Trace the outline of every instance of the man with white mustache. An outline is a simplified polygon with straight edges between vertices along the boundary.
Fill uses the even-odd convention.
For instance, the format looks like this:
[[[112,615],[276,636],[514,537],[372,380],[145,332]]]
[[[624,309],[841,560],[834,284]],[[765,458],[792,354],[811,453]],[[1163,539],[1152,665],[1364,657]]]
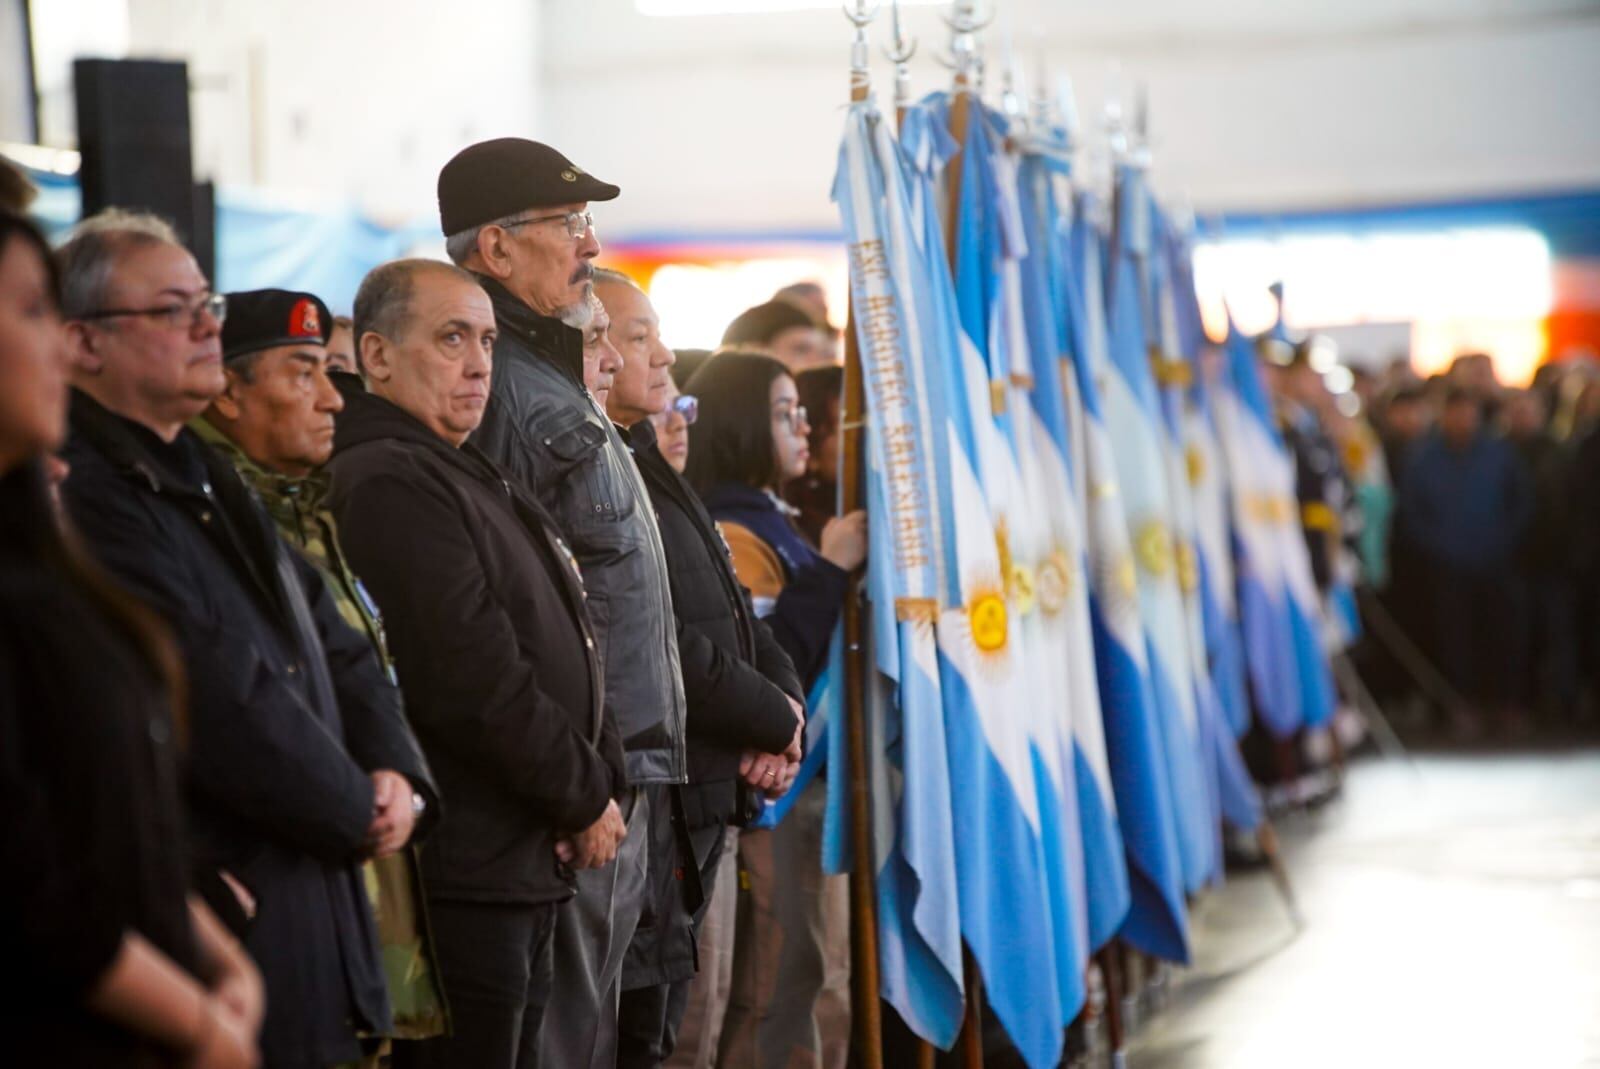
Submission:
[[[617,197],[619,188],[593,178],[551,147],[515,137],[469,145],[446,164],[437,182],[442,226],[450,259],[474,273],[491,299],[497,327],[489,402],[471,442],[517,479],[554,517],[577,557],[605,672],[604,713],[622,737],[627,775],[614,788],[628,831],[615,864],[578,873],[577,898],[560,912],[555,935],[555,985],[540,1045],[542,1064],[572,1069],[614,1069],[617,1061],[617,1017],[624,957],[637,932],[644,939],[667,921],[646,906],[652,872],[682,868],[671,831],[670,787],[686,782],[685,701],[665,554],[647,490],[625,442],[584,386],[584,333],[566,321],[589,300],[599,244],[588,205]]]

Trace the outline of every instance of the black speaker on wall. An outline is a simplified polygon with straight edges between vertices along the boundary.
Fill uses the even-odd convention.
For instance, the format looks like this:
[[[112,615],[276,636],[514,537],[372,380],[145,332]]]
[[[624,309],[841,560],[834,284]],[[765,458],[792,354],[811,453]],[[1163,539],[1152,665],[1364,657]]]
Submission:
[[[209,189],[198,191],[193,179],[188,77],[185,62],[82,59],[73,62],[79,147],[81,155],[80,181],[85,217],[108,206],[148,210],[172,222],[193,252],[208,278],[214,278],[213,198]]]

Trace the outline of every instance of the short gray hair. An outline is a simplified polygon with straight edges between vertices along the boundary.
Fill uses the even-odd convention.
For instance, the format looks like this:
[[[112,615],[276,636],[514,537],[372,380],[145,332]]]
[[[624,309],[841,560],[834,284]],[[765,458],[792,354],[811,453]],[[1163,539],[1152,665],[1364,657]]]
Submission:
[[[172,225],[164,219],[149,212],[107,208],[79,223],[65,243],[57,250],[56,257],[62,280],[62,316],[69,320],[83,317],[103,309],[115,266],[127,252],[159,244],[183,246]]]
[[[491,220],[447,236],[445,244],[447,254],[452,262],[458,265],[464,265],[478,248],[478,241],[481,231],[487,227],[496,226],[504,228],[516,223],[525,212],[524,210]]]
[[[409,326],[411,302],[415,288],[414,280],[418,274],[428,271],[443,272],[475,285],[478,281],[471,273],[451,264],[429,259],[414,258],[393,261],[374,268],[365,276],[355,296],[352,311],[352,324],[357,364],[361,371],[360,345],[362,337],[371,331],[391,339],[402,337]]]

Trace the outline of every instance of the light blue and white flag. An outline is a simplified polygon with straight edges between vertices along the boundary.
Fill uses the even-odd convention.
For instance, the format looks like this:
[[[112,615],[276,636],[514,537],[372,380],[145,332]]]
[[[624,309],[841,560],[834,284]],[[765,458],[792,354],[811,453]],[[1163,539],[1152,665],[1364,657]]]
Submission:
[[[1071,754],[1082,843],[1087,945],[1091,951],[1105,945],[1120,929],[1130,908],[1129,878],[1105,736],[1104,713],[1095,655],[1095,632],[1091,610],[1085,500],[1080,488],[1088,468],[1081,457],[1074,458],[1073,426],[1084,418],[1073,379],[1065,257],[1070,253],[1070,193],[1065,139],[1059,131],[1034,131],[1018,167],[1019,192],[1028,250],[1022,262],[1022,307],[1027,330],[1033,448],[1050,474],[1051,496],[1042,499],[1050,525],[1050,555],[1038,575],[1038,602],[1061,656]]]
[[[945,412],[942,331],[929,332],[921,227],[910,185],[915,179],[883,117],[871,99],[850,106],[833,193],[843,216],[848,242],[853,318],[865,392],[867,499],[871,543],[868,568],[869,662],[864,699],[874,810],[874,858],[883,995],[915,1033],[944,1048],[953,1045],[962,1023],[963,991],[960,900],[952,811],[954,804],[935,626],[950,593],[953,558],[948,480],[949,419]],[[829,790],[841,795],[848,781],[839,747]],[[845,838],[837,821],[828,830],[834,844]]]
[[[1033,752],[1062,1002],[1063,1027],[1078,1015],[1086,997],[1085,972],[1090,951],[1085,867],[1072,722],[1073,704],[1088,700],[1098,710],[1090,647],[1078,649],[1066,610],[1072,562],[1070,547],[1072,490],[1064,458],[1049,439],[1032,401],[1033,371],[1021,267],[1028,250],[1018,192],[1017,168],[1002,117],[988,109],[974,110],[964,149],[961,207],[955,230],[958,236],[956,286],[964,330],[980,344],[989,373],[989,400],[1004,472],[1001,482],[985,484],[1008,572],[1008,594],[1017,612],[1029,702],[1018,711],[1026,723]]]
[[[1157,325],[1150,302],[1153,292],[1147,283],[1150,219],[1141,170],[1125,163],[1117,171],[1116,213],[1109,275],[1110,361],[1102,396],[1135,551],[1141,612],[1148,638],[1151,682],[1165,743],[1186,889],[1193,894],[1208,884],[1216,871],[1219,849],[1202,738],[1190,619],[1180,578],[1185,542],[1175,535],[1181,517],[1175,515],[1171,450],[1167,449],[1164,411],[1150,365]]]
[[[1008,448],[990,413],[989,377],[982,353],[962,328],[958,298],[945,255],[939,183],[955,147],[947,133],[951,98],[939,93],[906,112],[901,135],[919,178],[913,198],[919,206],[931,352],[941,355],[949,410],[951,592],[941,611],[937,629],[957,841],[962,931],[984,980],[990,1006],[1029,1065],[1054,1067],[1062,1053],[1064,1016],[1044,815],[1027,714],[1033,703],[1005,521],[1020,522],[1020,514],[996,515],[994,502],[1015,503],[1016,476]],[[971,154],[964,156],[958,224],[972,226],[979,188],[967,173],[980,161]],[[973,100],[972,127],[981,122],[981,111]],[[973,251],[971,236],[957,248]]]
[[[1082,473],[1075,486],[1086,525],[1091,611],[1107,753],[1128,867],[1131,902],[1121,933],[1136,948],[1169,961],[1186,962],[1189,958],[1187,919],[1175,800],[1149,670],[1147,643],[1139,609],[1137,572],[1112,443],[1101,400],[1101,380],[1110,374],[1109,343],[1103,285],[1102,240],[1094,225],[1095,205],[1087,195],[1080,197],[1062,259],[1066,312],[1070,329],[1072,374],[1063,376],[1075,456]]]

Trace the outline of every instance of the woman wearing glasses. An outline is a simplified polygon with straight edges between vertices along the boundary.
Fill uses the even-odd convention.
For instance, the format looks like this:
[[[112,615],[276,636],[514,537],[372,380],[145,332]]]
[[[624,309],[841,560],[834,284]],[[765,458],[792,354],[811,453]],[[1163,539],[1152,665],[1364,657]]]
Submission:
[[[848,574],[863,564],[867,549],[865,514],[858,512],[828,522],[814,547],[794,524],[795,511],[780,496],[784,485],[807,471],[809,425],[794,379],[784,364],[766,355],[735,350],[717,353],[684,387],[698,398],[698,420],[691,426],[687,476],[726,536],[739,579],[751,592],[757,610],[792,660],[808,690],[821,673],[846,594]],[[719,1049],[720,1066],[818,1065],[830,1069],[846,1065],[849,1039],[849,947],[847,886],[843,877],[826,877],[821,870],[821,834],[825,786],[816,781],[803,789],[782,822],[773,830],[745,830],[738,839],[742,893],[734,942],[731,989]]]
[[[187,898],[187,860],[175,761],[183,727],[173,708],[182,688],[176,650],[154,618],[111,585],[63,528],[47,489],[46,459],[64,438],[67,390],[66,353],[49,250],[29,223],[0,213],[0,808],[5,814],[0,855],[0,959],[19,983],[0,1010],[5,1052],[20,1065],[245,1067],[257,1064],[255,1039],[263,1011],[259,976],[239,946],[204,907]]]

